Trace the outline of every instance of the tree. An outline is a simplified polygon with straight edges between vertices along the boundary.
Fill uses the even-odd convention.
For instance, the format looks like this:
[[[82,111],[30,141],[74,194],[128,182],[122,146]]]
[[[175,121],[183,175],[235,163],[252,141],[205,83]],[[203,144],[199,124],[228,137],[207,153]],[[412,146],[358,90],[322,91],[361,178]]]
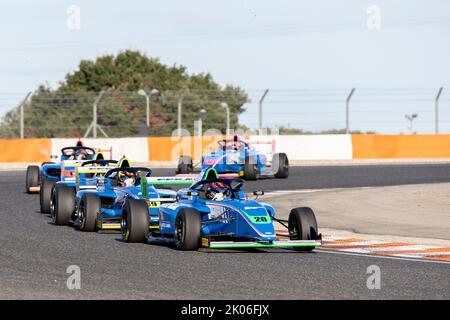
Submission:
[[[197,120],[199,109],[205,109],[207,113],[203,121],[204,130],[215,128],[225,132],[226,126],[226,115],[219,103],[226,102],[230,108],[232,127],[238,128],[238,115],[244,111],[243,105],[248,101],[246,92],[241,88],[230,85],[222,87],[214,81],[210,73],[189,74],[186,67],[179,65],[168,66],[161,63],[158,58],[151,58],[141,52],[126,50],[114,55],[101,56],[93,60],[82,60],[74,72],[68,73],[56,89],[41,85],[33,94],[30,100],[25,106],[25,137],[77,137],[82,136],[92,121],[92,106],[100,90],[105,92],[97,108],[98,123],[110,137],[132,136],[141,135],[146,117],[146,99],[136,93],[140,88],[149,93],[152,89],[158,90],[159,96],[152,96],[150,100],[150,126],[152,135],[170,135],[177,126],[177,105],[179,98],[183,94],[183,111],[182,115],[183,127],[192,132],[194,120]],[[19,124],[18,110],[14,109],[7,113],[3,119],[1,126],[4,137],[18,136]]]

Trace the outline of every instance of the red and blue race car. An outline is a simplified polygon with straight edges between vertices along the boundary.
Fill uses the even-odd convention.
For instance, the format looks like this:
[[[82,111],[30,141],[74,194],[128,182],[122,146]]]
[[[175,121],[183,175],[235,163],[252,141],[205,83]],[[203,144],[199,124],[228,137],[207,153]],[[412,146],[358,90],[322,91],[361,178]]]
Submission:
[[[201,161],[201,169],[206,170],[213,167],[219,174],[233,174],[248,180],[255,180],[263,176],[273,176],[276,178],[287,178],[289,174],[289,161],[286,153],[271,153],[269,156],[259,151],[253,147],[251,142],[245,141],[234,135],[233,139],[225,139],[218,141],[218,145],[215,151],[202,156]],[[191,156],[182,155],[179,160],[177,172],[184,174],[193,172],[194,166]]]

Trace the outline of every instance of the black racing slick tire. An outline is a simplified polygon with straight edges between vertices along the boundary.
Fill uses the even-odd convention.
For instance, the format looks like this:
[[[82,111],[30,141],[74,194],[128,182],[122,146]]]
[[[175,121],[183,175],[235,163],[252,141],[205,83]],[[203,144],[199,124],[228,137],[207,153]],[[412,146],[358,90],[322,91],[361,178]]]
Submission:
[[[275,178],[287,178],[289,175],[289,163],[287,155],[284,153],[277,153],[273,155],[272,162],[272,166],[274,173]]]
[[[179,159],[177,169],[177,173],[185,174],[192,173],[193,171],[193,161],[191,156],[182,155]]]
[[[254,157],[247,157],[245,158],[244,169],[244,179],[247,180],[257,180],[259,177],[258,167],[257,163],[257,159]]]
[[[39,180],[40,170],[39,166],[29,166],[27,167],[26,176],[26,192],[28,193],[32,193],[31,188],[35,187],[39,187]]]
[[[59,183],[55,185],[52,195],[51,206],[51,212],[52,220],[53,224],[58,225],[68,225],[72,217],[75,207],[75,192],[74,188],[62,183]]]
[[[97,227],[97,217],[100,210],[101,203],[100,198],[97,194],[88,193],[82,194],[78,211],[79,217],[78,215],[79,221],[79,228],[81,231],[92,232],[96,231]]]
[[[181,209],[177,215],[175,219],[174,232],[174,237],[176,248],[180,250],[198,250],[200,241],[201,222],[200,213],[193,209]]]
[[[40,185],[40,212],[45,214],[50,213],[50,207],[52,194],[52,190],[57,181],[56,179],[52,179],[44,177],[42,177]]]
[[[316,218],[314,213],[312,209],[308,207],[301,207],[292,209],[289,215],[288,224],[289,236],[290,240],[318,240],[319,236]]]
[[[149,232],[149,217],[148,206],[146,201],[141,199],[128,199],[125,204],[122,211],[121,224],[121,229],[122,239],[127,242],[145,242],[146,239]]]

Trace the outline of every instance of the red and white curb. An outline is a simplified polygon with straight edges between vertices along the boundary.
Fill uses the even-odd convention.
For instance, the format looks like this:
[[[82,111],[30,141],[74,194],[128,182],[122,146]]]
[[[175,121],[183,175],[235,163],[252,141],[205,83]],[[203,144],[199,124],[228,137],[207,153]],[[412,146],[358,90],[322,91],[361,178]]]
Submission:
[[[361,239],[357,238],[350,238],[331,236],[324,236],[322,249],[353,253],[390,256],[405,258],[412,258],[439,261],[450,261],[450,247],[444,247],[432,245],[411,244],[411,243]]]
[[[393,242],[377,240],[372,240],[357,238],[341,237],[329,235],[324,235],[322,247],[318,248],[318,250],[324,250],[341,252],[382,256],[387,256],[399,258],[420,259],[426,260],[450,262],[450,247],[445,247],[433,245],[414,244],[403,242]]]

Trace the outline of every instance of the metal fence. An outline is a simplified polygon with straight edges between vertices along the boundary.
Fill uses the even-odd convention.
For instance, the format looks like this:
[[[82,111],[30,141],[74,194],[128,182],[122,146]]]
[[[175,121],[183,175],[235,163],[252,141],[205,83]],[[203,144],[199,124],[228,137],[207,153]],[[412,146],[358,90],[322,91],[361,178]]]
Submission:
[[[178,128],[193,130],[195,121],[201,118],[207,127],[213,127],[225,132],[227,128],[238,126],[238,115],[241,111],[242,105],[247,101],[246,95],[238,92],[230,92],[214,90],[171,90],[160,92],[156,90],[131,92],[107,90],[96,93],[88,92],[54,92],[42,90],[29,95],[15,108],[4,115],[0,129],[0,134],[4,138],[65,137],[111,137],[161,135],[170,135]]]
[[[242,93],[229,93],[219,90],[169,90],[162,92],[156,90],[131,92],[107,90],[100,92],[56,92],[41,90],[22,97],[22,101],[17,101],[19,106],[4,114],[0,128],[0,138],[67,137],[119,137],[126,136],[171,135],[175,129],[186,129],[193,132],[195,120],[203,119],[204,130],[212,128],[222,130],[244,128],[281,128],[280,133],[336,133],[359,132],[394,133],[437,133],[450,132],[450,97],[444,88],[348,88],[347,89],[255,90],[248,91],[248,96]]]
[[[245,106],[247,111],[240,117],[240,121],[250,127],[259,127],[259,114],[262,114],[262,126],[271,128],[276,127],[282,127],[289,130],[283,130],[279,132],[295,132],[298,128],[303,133],[324,133],[369,132],[389,134],[434,133],[450,133],[450,92],[443,87],[429,88],[355,88],[296,89],[269,90],[261,105],[260,100],[264,95],[265,90],[252,91],[249,95],[251,102]],[[262,104],[262,112],[258,111]]]

